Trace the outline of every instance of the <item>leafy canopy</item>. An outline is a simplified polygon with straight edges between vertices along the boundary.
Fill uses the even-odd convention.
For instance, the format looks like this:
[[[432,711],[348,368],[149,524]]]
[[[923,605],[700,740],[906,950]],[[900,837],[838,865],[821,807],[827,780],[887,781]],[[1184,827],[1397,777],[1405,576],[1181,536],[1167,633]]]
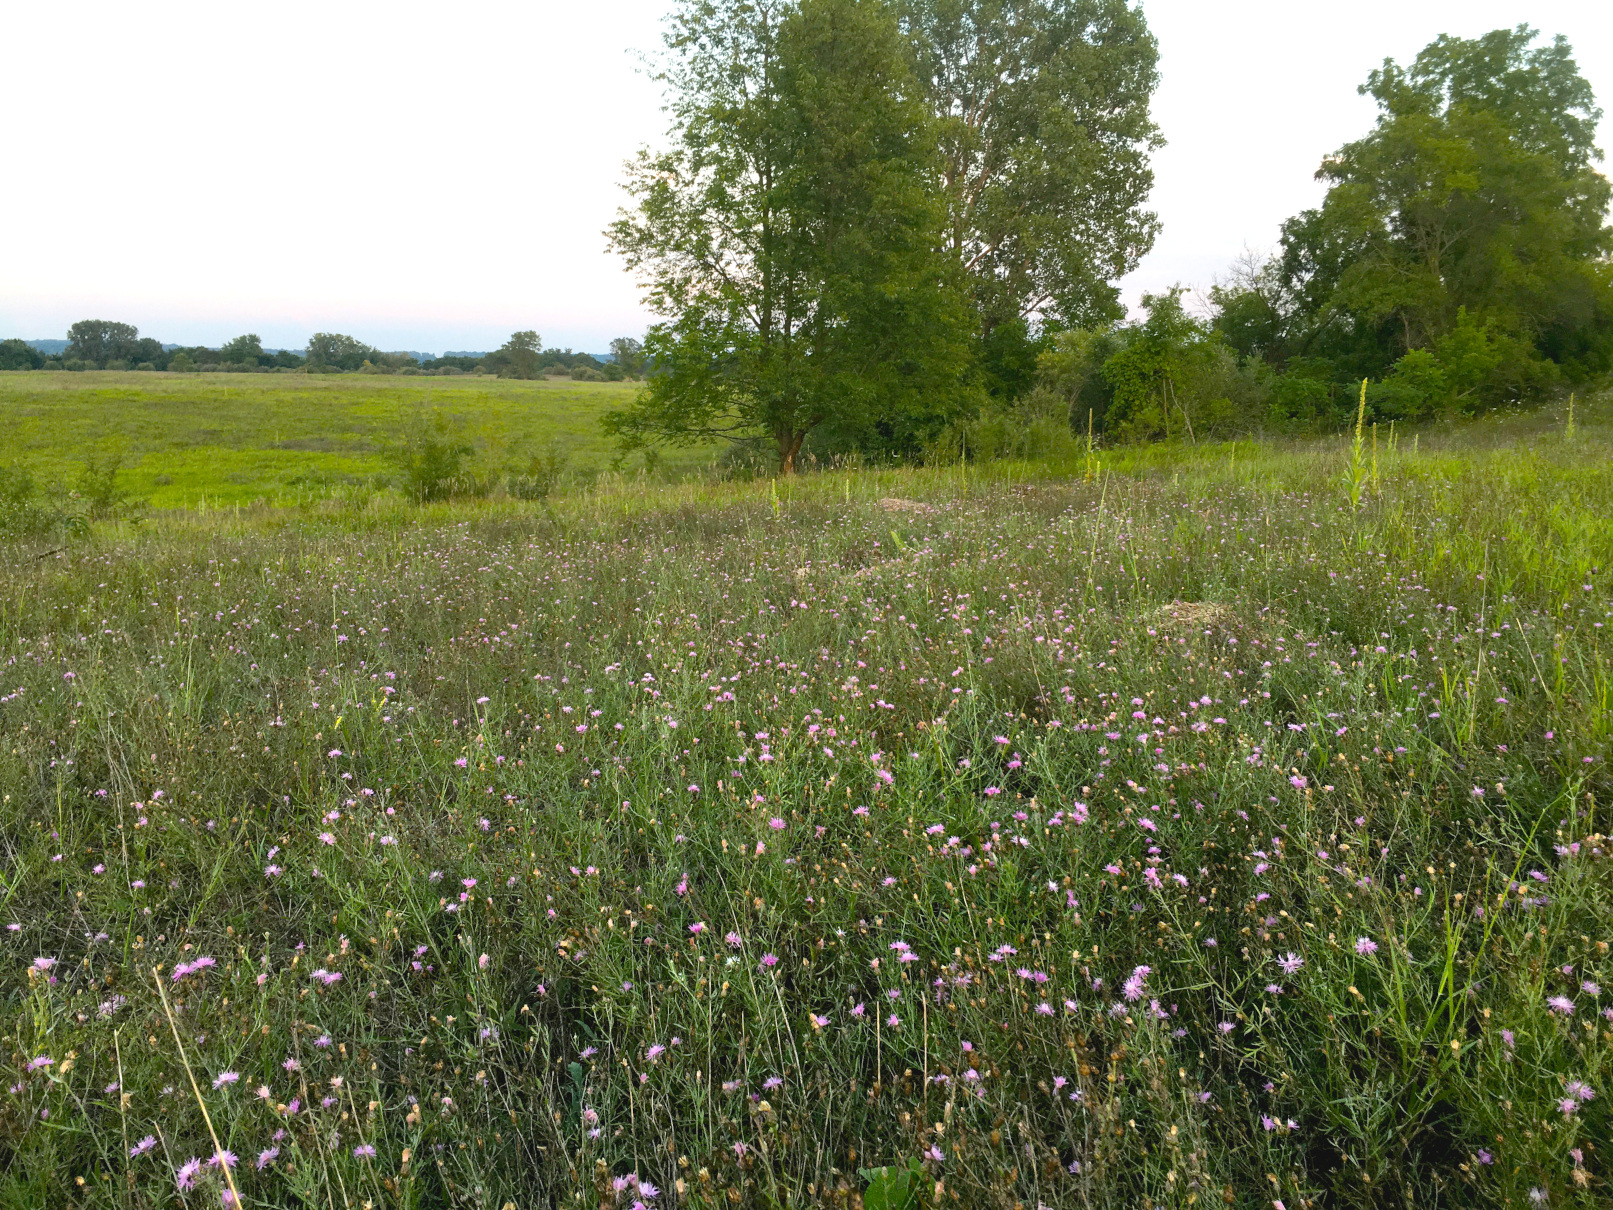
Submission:
[[[1600,111],[1563,38],[1539,45],[1535,31],[1521,25],[1468,40],[1441,35],[1405,67],[1388,59],[1360,88],[1379,103],[1375,128],[1325,159],[1317,175],[1330,186],[1323,203],[1285,223],[1280,254],[1266,265],[1247,263],[1212,296],[1219,309],[1217,326],[1236,348],[1284,367],[1307,362],[1338,379],[1383,375],[1410,353],[1420,355],[1394,375],[1401,385],[1380,396],[1383,414],[1414,415],[1434,406],[1470,409],[1516,397],[1561,373],[1577,375],[1606,368],[1613,353],[1613,231],[1606,225],[1610,184],[1594,166],[1601,156],[1591,140]],[[1491,366],[1475,378],[1474,365]]]
[[[1141,11],[1120,0],[901,0],[900,13],[939,149],[946,247],[967,274],[984,330],[1045,316],[1066,327],[1120,318],[1116,280],[1131,271],[1152,245],[1160,225],[1145,205],[1153,180],[1148,157],[1163,141],[1148,109],[1157,80],[1158,49]]]
[[[878,0],[802,0],[797,4],[724,0],[687,0],[671,17],[664,72],[673,120],[671,149],[639,154],[626,185],[637,203],[610,227],[611,242],[645,281],[649,303],[663,317],[643,343],[653,373],[635,406],[606,416],[606,427],[628,446],[761,437],[771,442],[783,473],[790,473],[807,435],[825,428],[862,447],[906,451],[971,401],[966,378],[974,323],[955,263],[937,251],[943,210],[934,186],[934,135],[893,14]]]

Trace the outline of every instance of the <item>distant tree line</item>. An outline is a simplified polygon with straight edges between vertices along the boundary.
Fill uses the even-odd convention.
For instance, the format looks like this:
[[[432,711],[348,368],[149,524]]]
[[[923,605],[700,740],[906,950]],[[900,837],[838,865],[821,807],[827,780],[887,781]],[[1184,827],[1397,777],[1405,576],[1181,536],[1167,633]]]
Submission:
[[[45,354],[19,338],[0,341],[0,370],[126,370],[183,372],[261,372],[450,374],[483,373],[513,378],[567,377],[579,381],[618,381],[643,375],[646,361],[641,341],[622,337],[611,342],[612,359],[602,359],[565,349],[543,349],[535,331],[518,332],[499,350],[485,354],[420,359],[409,353],[381,351],[349,335],[315,332],[301,354],[288,350],[266,351],[258,334],[242,334],[216,349],[202,346],[169,348],[153,338],[141,338],[135,326],[115,321],[81,320],[69,329],[67,347],[59,354]]]

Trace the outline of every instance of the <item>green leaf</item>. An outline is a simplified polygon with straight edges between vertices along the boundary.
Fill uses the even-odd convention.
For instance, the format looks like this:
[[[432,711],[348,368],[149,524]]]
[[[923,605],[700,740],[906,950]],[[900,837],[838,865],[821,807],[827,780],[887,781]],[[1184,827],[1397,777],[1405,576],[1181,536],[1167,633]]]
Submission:
[[[858,1175],[870,1183],[864,1195],[864,1210],[910,1210],[917,1205],[922,1171],[921,1163],[917,1158],[909,1160],[906,1167],[892,1165],[858,1170]]]

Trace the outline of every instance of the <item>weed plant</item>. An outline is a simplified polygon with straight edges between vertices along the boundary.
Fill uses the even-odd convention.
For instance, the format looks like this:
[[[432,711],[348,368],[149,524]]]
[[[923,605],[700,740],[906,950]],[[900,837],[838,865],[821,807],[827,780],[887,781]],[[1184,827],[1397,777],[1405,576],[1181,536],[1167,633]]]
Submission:
[[[1605,835],[1613,716],[1613,440],[1584,402],[1575,439],[1401,442],[1382,453],[1376,490],[1352,500],[1339,444],[1107,451],[1091,477],[1023,466],[826,474],[790,483],[603,484],[549,499],[174,515],[134,528],[112,521],[48,558],[16,545],[0,570],[0,861],[1,1205],[218,1206],[230,1176],[247,1206],[778,1206],[884,1204],[967,1207],[1605,1205],[1613,1066],[1613,852]]]

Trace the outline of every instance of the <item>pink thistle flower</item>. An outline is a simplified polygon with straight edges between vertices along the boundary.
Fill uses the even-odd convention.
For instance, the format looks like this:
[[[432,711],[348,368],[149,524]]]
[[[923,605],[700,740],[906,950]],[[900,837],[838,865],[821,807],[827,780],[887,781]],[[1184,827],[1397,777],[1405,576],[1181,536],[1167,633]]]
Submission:
[[[1151,969],[1144,964],[1135,968],[1123,985],[1122,994],[1126,1001],[1133,1002],[1140,1000],[1143,994],[1145,980],[1151,973]]]

